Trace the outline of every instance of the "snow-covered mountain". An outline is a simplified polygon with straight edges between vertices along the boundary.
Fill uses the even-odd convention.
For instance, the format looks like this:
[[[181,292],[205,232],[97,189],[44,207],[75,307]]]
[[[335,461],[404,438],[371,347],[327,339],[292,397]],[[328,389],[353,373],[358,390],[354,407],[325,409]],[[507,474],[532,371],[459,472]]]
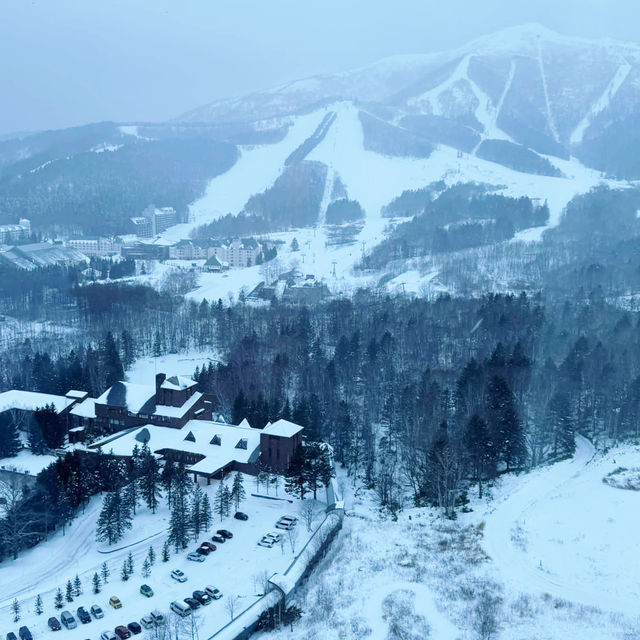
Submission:
[[[460,48],[442,53],[392,57],[352,71],[303,79],[269,90],[238,98],[217,101],[189,112],[176,120],[188,122],[224,122],[259,120],[305,112],[331,102],[347,100],[380,119],[436,144],[444,144],[466,151],[474,151],[494,159],[523,153],[519,145],[537,153],[565,158],[571,155],[581,158],[588,165],[627,177],[640,175],[640,170],[632,153],[640,95],[640,46],[604,40],[590,40],[561,36],[539,25],[525,25],[507,29],[474,41]]]

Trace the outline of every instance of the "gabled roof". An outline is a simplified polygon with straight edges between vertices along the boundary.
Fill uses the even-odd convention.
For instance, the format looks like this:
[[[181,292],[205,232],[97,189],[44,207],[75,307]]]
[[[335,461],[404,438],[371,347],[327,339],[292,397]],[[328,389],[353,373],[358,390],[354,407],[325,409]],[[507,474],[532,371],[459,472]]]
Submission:
[[[291,437],[301,431],[304,427],[283,419],[281,419],[272,424],[268,424],[262,431],[262,433],[275,436],[284,437]]]
[[[138,413],[142,412],[151,413],[155,410],[155,387],[148,385],[143,385],[121,381],[116,383],[102,394],[95,402],[100,404],[125,408],[132,413]]]
[[[205,262],[205,266],[217,266],[222,267],[223,265],[221,261],[214,254]]]
[[[192,379],[186,376],[172,376],[167,378],[162,382],[161,387],[162,389],[179,390],[184,390],[192,387],[197,385],[198,383]]]

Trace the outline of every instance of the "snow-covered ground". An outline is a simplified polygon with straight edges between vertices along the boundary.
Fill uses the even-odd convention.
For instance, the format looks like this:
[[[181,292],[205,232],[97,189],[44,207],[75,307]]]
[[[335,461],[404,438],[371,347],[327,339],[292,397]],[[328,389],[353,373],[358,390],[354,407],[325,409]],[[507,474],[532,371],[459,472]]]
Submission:
[[[36,475],[50,464],[56,460],[56,457],[51,455],[36,455],[27,449],[19,450],[18,456],[0,459],[0,469],[3,469],[31,475]]]
[[[169,613],[169,605],[174,600],[190,597],[193,591],[210,584],[223,591],[223,598],[197,611],[201,638],[207,638],[230,620],[225,603],[230,598],[237,597],[235,615],[255,601],[262,591],[254,578],[264,573],[283,572],[311,535],[300,520],[294,552],[285,531],[283,543],[268,549],[256,545],[261,536],[272,531],[277,520],[284,514],[299,514],[299,502],[286,495],[280,485],[279,495],[284,501],[250,496],[256,490],[254,480],[245,475],[245,488],[248,497],[240,508],[250,516],[247,522],[215,516],[211,531],[190,544],[188,549],[175,554],[172,547],[170,562],[161,562],[161,548],[166,537],[169,515],[163,498],[162,506],[154,516],[143,506],[134,518],[133,528],[112,548],[95,540],[95,525],[101,506],[101,498],[96,496],[67,529],[65,536],[60,531],[35,548],[22,554],[14,561],[5,561],[0,567],[0,619],[6,632],[26,624],[36,638],[55,637],[47,628],[47,618],[61,614],[54,607],[55,590],[59,587],[64,591],[66,581],[79,575],[83,584],[83,594],[63,607],[74,614],[79,605],[88,609],[94,602],[102,607],[106,617],[64,633],[65,638],[96,638],[104,630],[137,620],[154,609]],[[234,534],[233,539],[221,545],[201,563],[186,561],[186,555],[202,541],[210,539],[217,528],[226,528]],[[100,594],[92,594],[91,578],[106,560],[111,574]],[[120,577],[122,565],[130,551],[134,556],[135,574],[124,583]],[[149,578],[141,577],[141,567],[152,544],[157,557]],[[11,623],[10,605],[15,597],[20,602],[22,614],[20,623]],[[179,584],[170,577],[170,571],[179,568],[189,577],[186,583]],[[36,594],[41,594],[45,612],[38,617],[33,611]],[[138,590],[143,583],[149,584],[156,594],[151,598],[143,597]],[[117,595],[123,603],[122,609],[114,610],[107,604],[111,595]],[[215,481],[209,486],[203,486],[212,503],[219,483]],[[323,503],[316,503],[317,511],[314,527],[320,525]]]
[[[215,363],[219,361],[216,354],[211,350],[191,351],[183,353],[169,354],[156,357],[151,356],[138,358],[126,372],[126,378],[131,382],[153,385],[156,373],[165,373],[169,376],[173,375],[192,376],[197,366],[201,368],[211,362]]]

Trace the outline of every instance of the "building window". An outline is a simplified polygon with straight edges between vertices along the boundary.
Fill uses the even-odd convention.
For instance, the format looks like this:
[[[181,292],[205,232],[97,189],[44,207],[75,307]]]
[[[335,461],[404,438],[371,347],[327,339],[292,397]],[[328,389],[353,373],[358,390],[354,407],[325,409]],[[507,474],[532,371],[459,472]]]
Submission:
[[[209,444],[221,446],[221,437],[218,435],[214,435]]]
[[[246,450],[247,448],[247,439],[245,439],[243,438],[238,441],[235,448],[239,449],[243,449]]]
[[[194,434],[190,431],[184,439],[186,441],[195,442],[196,440]]]

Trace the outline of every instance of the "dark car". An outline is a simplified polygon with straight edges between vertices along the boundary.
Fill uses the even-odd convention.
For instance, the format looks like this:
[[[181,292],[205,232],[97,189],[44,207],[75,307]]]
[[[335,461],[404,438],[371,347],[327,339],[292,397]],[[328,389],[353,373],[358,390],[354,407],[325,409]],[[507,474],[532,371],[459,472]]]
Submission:
[[[32,635],[30,631],[27,626],[23,626],[19,628],[19,636],[21,640],[33,640]]]
[[[212,535],[212,540],[217,543],[221,544],[225,543],[225,538],[219,535],[214,535],[213,537]]]
[[[220,529],[222,530],[217,530],[217,532],[216,533],[226,539],[230,539],[233,538],[233,534],[229,531],[225,529]]]
[[[61,630],[61,624],[57,618],[55,617],[50,617],[48,620],[48,625],[50,629],[50,630],[55,631]]]
[[[191,597],[184,598],[184,602],[190,606],[192,610],[198,609],[201,605],[199,601]]]
[[[8,632],[6,636],[6,640],[17,640],[17,637],[14,632]]]
[[[211,551],[208,547],[202,546],[201,546],[195,551],[201,555],[208,556]]]
[[[131,621],[127,626],[131,633],[135,635],[139,634],[142,632],[142,628],[140,624],[135,621]]]
[[[81,623],[86,624],[91,622],[91,616],[87,610],[83,607],[82,606],[77,608],[77,616]]]
[[[248,518],[247,514],[238,511],[234,514],[234,518],[238,520],[246,521],[249,519]]]
[[[201,605],[207,605],[211,603],[212,599],[210,595],[204,591],[200,590],[197,590],[192,593],[193,598],[197,600]]]
[[[115,632],[118,637],[122,640],[126,640],[131,637],[131,633],[128,628],[122,625],[120,625],[115,628]]]
[[[215,551],[216,550],[216,546],[210,542],[206,541],[205,541],[201,543],[200,547],[202,548],[206,547],[207,548],[211,551]]]

